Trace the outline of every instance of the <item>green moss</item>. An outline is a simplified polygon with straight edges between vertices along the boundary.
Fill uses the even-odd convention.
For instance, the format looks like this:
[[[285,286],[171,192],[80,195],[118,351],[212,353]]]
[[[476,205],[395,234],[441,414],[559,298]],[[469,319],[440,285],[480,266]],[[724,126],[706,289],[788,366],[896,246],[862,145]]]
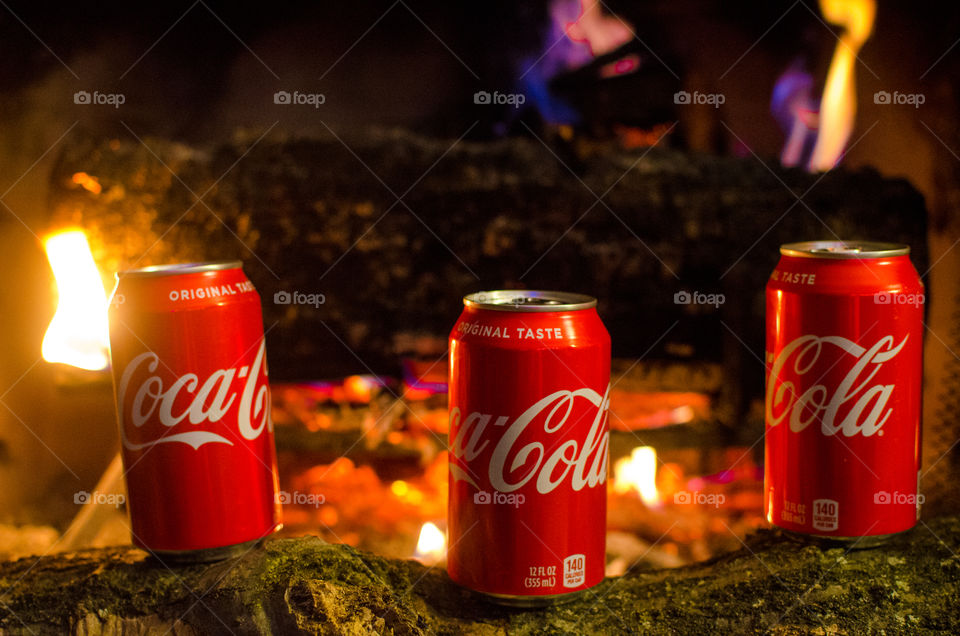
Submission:
[[[853,551],[804,545],[768,531],[752,536],[746,549],[682,569],[641,572],[607,580],[571,603],[537,610],[516,610],[496,606],[451,583],[441,569],[428,569],[415,562],[389,560],[314,538],[274,540],[234,561],[168,568],[132,549],[98,550],[0,564],[3,602],[0,606],[0,628],[9,632],[25,631],[21,619],[36,633],[64,633],[83,620],[85,627],[124,620],[165,629],[179,618],[199,633],[439,634],[648,633],[652,634],[725,632],[790,634],[849,633],[960,632],[956,599],[960,586],[960,519],[948,518],[929,523],[879,549]]]

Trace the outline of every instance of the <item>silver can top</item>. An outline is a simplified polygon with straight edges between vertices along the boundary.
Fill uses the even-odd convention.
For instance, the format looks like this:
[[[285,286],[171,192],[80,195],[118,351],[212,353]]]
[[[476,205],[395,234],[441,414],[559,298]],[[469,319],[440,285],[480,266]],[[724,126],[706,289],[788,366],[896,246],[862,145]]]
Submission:
[[[903,244],[882,242],[860,241],[809,241],[782,245],[779,252],[783,255],[797,257],[844,259],[880,258],[906,255],[910,254],[910,246]]]
[[[117,272],[116,276],[118,280],[125,277],[154,277],[198,273],[210,271],[219,271],[243,267],[241,260],[233,261],[218,261],[160,265],[134,269]]]
[[[463,302],[466,307],[489,310],[513,312],[546,312],[573,311],[594,308],[598,301],[591,296],[573,293],[552,291],[524,290],[496,290],[473,293],[464,297]]]

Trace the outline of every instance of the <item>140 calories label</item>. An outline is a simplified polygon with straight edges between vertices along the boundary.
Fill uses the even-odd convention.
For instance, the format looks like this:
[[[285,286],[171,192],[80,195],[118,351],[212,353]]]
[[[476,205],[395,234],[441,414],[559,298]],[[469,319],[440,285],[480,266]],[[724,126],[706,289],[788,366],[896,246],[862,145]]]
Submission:
[[[839,505],[837,501],[828,499],[817,499],[813,501],[813,514],[812,525],[814,529],[825,531],[835,531],[838,529],[839,515]]]
[[[573,588],[583,585],[585,581],[585,554],[573,554],[564,559],[563,568],[564,575],[563,582],[564,587]]]

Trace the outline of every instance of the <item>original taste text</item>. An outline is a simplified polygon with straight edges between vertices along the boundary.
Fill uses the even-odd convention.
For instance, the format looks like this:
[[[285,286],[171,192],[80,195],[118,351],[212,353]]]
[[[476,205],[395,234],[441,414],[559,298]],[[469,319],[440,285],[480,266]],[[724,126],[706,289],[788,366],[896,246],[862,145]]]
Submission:
[[[814,285],[816,274],[814,273],[805,273],[776,270],[772,273],[772,279],[784,282],[805,285]]]
[[[498,326],[480,323],[463,322],[458,326],[458,330],[461,334],[503,339],[534,340],[562,340],[564,335],[561,327],[538,328],[516,327],[511,329],[504,326]]]
[[[223,285],[203,286],[189,289],[173,290],[169,291],[169,299],[172,301],[181,301],[212,298],[235,295],[254,291],[253,284],[249,281],[242,281],[227,285]]]

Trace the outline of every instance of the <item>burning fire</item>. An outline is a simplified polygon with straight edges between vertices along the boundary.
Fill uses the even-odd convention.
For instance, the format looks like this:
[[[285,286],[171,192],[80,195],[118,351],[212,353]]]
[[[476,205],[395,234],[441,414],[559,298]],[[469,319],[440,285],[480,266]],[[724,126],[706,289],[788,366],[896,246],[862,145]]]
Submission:
[[[45,361],[61,363],[89,370],[100,370],[108,367],[108,330],[107,313],[108,301],[86,237],[81,230],[69,230],[51,235],[44,240],[44,246],[55,277],[59,298],[57,309],[42,341],[42,355]]]
[[[632,491],[636,491],[645,505],[649,507],[658,507],[661,502],[656,483],[657,467],[657,458],[655,448],[648,446],[641,446],[633,449],[630,456],[622,458],[615,463],[613,488],[616,493],[624,494]]]
[[[872,31],[876,8],[875,0],[820,0],[821,10],[826,20],[844,28],[837,45],[829,68],[820,110],[819,132],[808,166],[809,171],[829,170],[835,166],[841,155],[853,129],[856,111],[855,66],[857,54]]]
[[[446,543],[446,538],[443,532],[432,522],[425,522],[421,528],[414,557],[428,565],[431,565],[439,562],[445,557]]]
[[[550,22],[539,53],[522,58],[518,65],[520,90],[528,96],[545,121],[554,124],[573,124],[579,122],[579,115],[573,107],[553,92],[550,82],[560,74],[586,66],[597,57],[613,53],[630,41],[636,35],[633,26],[614,14],[599,0],[551,0],[549,7]],[[602,79],[634,72],[640,67],[640,57],[635,54],[627,54],[602,66],[597,73]]]
[[[602,8],[600,0],[580,0],[579,5],[579,14],[575,21],[565,24],[566,35],[574,42],[586,43],[592,56],[597,57],[614,51],[627,42],[634,36],[633,28],[619,18],[605,13]],[[554,2],[551,8],[555,18],[559,13],[556,5],[569,5],[569,1]]]
[[[788,136],[780,157],[782,165],[789,167],[801,165],[804,161],[805,156],[810,154],[819,124],[819,105],[813,94],[814,78],[800,64],[795,62],[776,81],[771,101],[771,109],[774,115]]]

